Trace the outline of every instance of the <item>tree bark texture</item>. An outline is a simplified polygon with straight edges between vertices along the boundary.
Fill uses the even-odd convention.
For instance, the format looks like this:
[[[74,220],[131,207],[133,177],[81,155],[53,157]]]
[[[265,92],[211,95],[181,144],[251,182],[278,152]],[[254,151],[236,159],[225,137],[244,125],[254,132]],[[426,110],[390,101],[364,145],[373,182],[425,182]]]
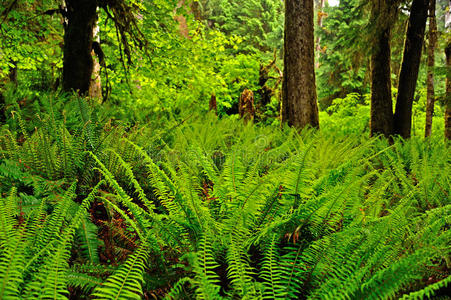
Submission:
[[[285,20],[284,43],[284,73],[283,82],[282,121],[286,122],[290,125],[301,129],[308,125],[318,129],[319,125],[314,66],[314,32],[313,9],[313,0],[287,0],[285,3]]]
[[[394,133],[399,135],[404,138],[411,138],[412,109],[413,101],[419,69],[423,44],[425,28],[429,4],[429,0],[413,0],[408,23],[404,49],[403,60],[400,72],[398,90],[394,120]]]
[[[430,0],[429,15],[429,29],[428,40],[429,42],[427,50],[427,100],[426,111],[425,134],[425,138],[431,135],[432,122],[433,118],[435,98],[434,85],[434,76],[435,54],[435,50],[437,39],[437,27],[435,14],[436,4],[436,0]]]
[[[64,39],[63,79],[63,90],[69,92],[76,91],[81,95],[86,95],[89,91],[91,81],[91,77],[93,69],[93,59],[91,54],[93,38],[93,29],[95,25],[97,17],[97,1],[93,0],[66,0],[67,16],[67,22],[65,30]]]
[[[377,26],[375,34],[375,43],[371,57],[371,110],[370,133],[372,137],[381,134],[388,138],[393,134],[393,114],[391,88],[391,73],[390,64],[391,50],[390,46],[391,26],[387,20],[390,13],[390,7],[386,0],[382,0],[374,4],[372,11],[372,22]]]

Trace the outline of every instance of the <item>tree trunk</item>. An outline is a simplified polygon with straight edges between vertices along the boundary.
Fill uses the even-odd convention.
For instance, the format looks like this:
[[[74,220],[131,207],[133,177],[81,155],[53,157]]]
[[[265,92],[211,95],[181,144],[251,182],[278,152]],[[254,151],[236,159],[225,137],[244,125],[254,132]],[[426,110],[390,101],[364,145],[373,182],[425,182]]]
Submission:
[[[433,118],[435,97],[434,88],[434,81],[435,49],[437,37],[437,27],[435,14],[436,4],[436,0],[430,0],[429,15],[429,35],[428,39],[429,41],[427,57],[427,102],[426,111],[425,134],[425,138],[431,135],[432,122]]]
[[[6,117],[6,102],[3,94],[1,88],[0,90],[0,124],[2,124],[2,125],[6,122],[7,118]]]
[[[371,18],[373,24],[377,24],[374,49],[371,58],[371,110],[370,133],[372,137],[381,134],[388,138],[393,134],[393,114],[391,90],[391,76],[390,61],[391,53],[390,44],[391,26],[388,21],[389,9],[389,5],[383,0],[373,5]]]
[[[325,2],[325,0],[319,0],[319,4],[317,16],[317,23],[319,30],[322,26],[323,17],[325,16],[325,14],[323,11],[323,9]],[[321,43],[321,38],[322,37],[318,36],[315,43],[316,44],[315,49],[316,47],[316,63],[315,67],[318,68],[320,67],[319,61],[321,50],[321,46],[320,41]]]
[[[185,0],[179,0],[177,4],[175,9],[173,10],[174,16],[174,20],[176,20],[178,22],[179,26],[178,30],[181,36],[185,37],[186,38],[190,38],[189,33],[189,29],[187,23],[186,17],[182,14],[180,15],[176,15],[178,9],[186,5]]]
[[[95,50],[91,50],[91,55],[93,58],[93,67],[90,85],[89,90],[89,97],[93,99],[95,99],[100,102],[102,101],[102,97],[101,76],[100,72],[101,70],[100,60],[96,55]],[[100,44],[100,40],[98,20],[97,20],[93,29],[93,41],[97,42],[99,46]]]
[[[404,48],[403,60],[400,72],[398,89],[398,93],[394,118],[394,133],[398,134],[404,138],[410,138],[411,133],[412,113],[412,107],[421,58],[425,28],[429,4],[429,0],[413,0],[409,18]]]
[[[63,90],[69,92],[76,91],[81,95],[86,95],[89,91],[93,67],[93,59],[91,54],[93,38],[93,29],[95,25],[97,16],[96,7],[97,9],[97,1],[93,0],[66,0],[67,12],[67,23],[65,28],[64,39],[63,80]]]
[[[449,40],[447,45],[445,49],[446,59],[447,72],[446,79],[446,86],[445,105],[446,109],[445,116],[445,139],[450,140],[451,140],[451,71],[451,41]]]
[[[287,122],[290,126],[294,126],[298,128],[303,128],[308,125],[318,128],[319,124],[315,79],[314,64],[314,35],[313,12],[313,0],[287,0],[285,3],[285,20],[284,43],[284,71],[283,86],[282,121]]]
[[[446,62],[446,83],[445,106],[445,126],[444,130],[445,140],[451,140],[451,38],[448,38],[447,43],[445,48]],[[445,28],[447,33],[449,33],[449,29],[451,25],[451,14],[448,8],[445,15]],[[451,0],[448,3],[448,7],[451,8]]]

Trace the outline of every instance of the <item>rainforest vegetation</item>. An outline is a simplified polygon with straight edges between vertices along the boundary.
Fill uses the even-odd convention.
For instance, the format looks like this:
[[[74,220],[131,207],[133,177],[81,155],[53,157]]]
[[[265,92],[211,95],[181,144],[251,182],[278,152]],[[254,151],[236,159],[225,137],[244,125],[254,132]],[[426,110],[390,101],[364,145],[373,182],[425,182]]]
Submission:
[[[0,299],[436,299],[451,299],[451,244],[450,159],[451,118],[451,1],[437,0],[0,0]]]

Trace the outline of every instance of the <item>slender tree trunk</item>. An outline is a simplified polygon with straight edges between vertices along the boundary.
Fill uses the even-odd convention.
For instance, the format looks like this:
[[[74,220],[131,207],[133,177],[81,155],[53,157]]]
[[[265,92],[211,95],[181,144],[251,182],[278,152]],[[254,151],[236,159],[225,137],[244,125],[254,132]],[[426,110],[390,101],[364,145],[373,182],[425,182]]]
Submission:
[[[319,4],[317,16],[317,22],[318,28],[321,28],[322,27],[323,19],[324,16],[323,9],[325,2],[325,0],[319,0]],[[320,64],[319,65],[319,61],[321,50],[321,46],[320,41],[321,43],[321,38],[322,37],[318,36],[315,43],[316,45],[316,68],[319,68]]]
[[[93,38],[93,29],[95,25],[97,16],[97,1],[93,0],[66,0],[67,16],[67,22],[65,30],[64,39],[63,80],[63,90],[69,92],[76,91],[81,95],[86,95],[89,91],[93,66],[93,59],[91,54]]]
[[[99,59],[96,55],[95,51],[91,49],[91,54],[93,58],[93,67],[90,85],[89,90],[89,97],[93,99],[95,99],[100,102],[102,101],[102,93],[100,68],[101,68],[100,64]],[[100,46],[100,40],[98,20],[97,20],[94,27],[93,32],[93,40],[97,42]]]
[[[174,18],[178,23],[179,24],[179,28],[178,28],[180,35],[186,38],[190,38],[189,35],[189,29],[187,23],[186,17],[183,15],[175,15]],[[178,9],[186,5],[185,0],[179,0],[177,4],[175,9],[173,11],[174,14],[176,14]]]
[[[446,62],[446,84],[445,105],[445,126],[444,130],[445,140],[451,140],[451,38],[448,38],[447,43],[445,48]],[[446,32],[449,33],[449,29],[451,25],[451,14],[449,9],[445,13],[445,24]],[[448,3],[448,7],[451,8],[451,0]]]
[[[446,79],[446,86],[445,105],[446,109],[445,114],[445,139],[450,140],[451,140],[451,40],[449,40],[447,45],[445,49],[446,59],[447,72]]]
[[[374,49],[371,58],[371,114],[370,131],[372,137],[381,134],[388,138],[393,134],[393,111],[391,89],[391,75],[390,62],[391,52],[390,43],[391,27],[388,21],[389,11],[389,6],[385,0],[376,2],[372,9],[372,20],[373,24],[377,24]]]
[[[308,125],[318,128],[319,124],[316,88],[314,66],[314,35],[313,12],[313,0],[287,0],[285,3],[285,20],[284,43],[284,71],[283,86],[282,121],[287,122],[290,126],[294,126],[298,128],[303,128]]]
[[[0,90],[0,124],[4,124],[6,121],[7,120],[6,115],[6,104],[5,99],[3,95],[2,90]]]
[[[429,0],[413,0],[408,23],[405,41],[403,59],[399,78],[398,93],[394,118],[394,133],[398,134],[404,138],[410,138],[411,134],[412,112],[413,99],[415,91],[421,58],[421,54],[423,45],[425,27],[426,23],[429,4]]]
[[[429,15],[429,35],[428,39],[429,41],[427,57],[427,102],[426,111],[425,134],[425,138],[431,135],[432,122],[433,118],[435,98],[434,87],[434,81],[435,49],[437,37],[437,27],[435,14],[436,4],[436,0],[430,0]]]

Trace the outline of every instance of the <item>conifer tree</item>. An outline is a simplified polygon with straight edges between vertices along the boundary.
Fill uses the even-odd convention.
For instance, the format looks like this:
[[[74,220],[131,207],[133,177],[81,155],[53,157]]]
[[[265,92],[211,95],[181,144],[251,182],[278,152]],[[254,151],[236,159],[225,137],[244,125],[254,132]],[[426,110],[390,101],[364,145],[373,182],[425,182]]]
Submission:
[[[426,23],[429,4],[429,0],[413,0],[406,33],[403,60],[399,78],[398,92],[394,117],[394,133],[398,134],[404,138],[410,138],[411,133],[412,113],[413,98],[415,92],[420,64]]]
[[[428,37],[427,60],[427,103],[426,110],[425,133],[425,137],[431,136],[432,121],[434,110],[435,97],[434,88],[434,76],[435,54],[435,49],[437,41],[437,26],[435,13],[436,7],[436,0],[430,0],[429,13],[429,28]]]
[[[290,126],[294,126],[298,128],[303,128],[309,125],[318,129],[319,124],[314,65],[314,41],[313,8],[313,0],[288,0],[285,4],[285,20],[284,43],[284,76],[283,80],[282,121],[287,122]]]
[[[371,58],[371,116],[370,131],[372,136],[382,134],[387,138],[393,133],[393,119],[391,89],[391,77],[390,60],[391,50],[390,46],[391,28],[396,15],[397,5],[389,0],[376,0],[372,2],[371,21],[374,27],[374,43],[373,52]]]

